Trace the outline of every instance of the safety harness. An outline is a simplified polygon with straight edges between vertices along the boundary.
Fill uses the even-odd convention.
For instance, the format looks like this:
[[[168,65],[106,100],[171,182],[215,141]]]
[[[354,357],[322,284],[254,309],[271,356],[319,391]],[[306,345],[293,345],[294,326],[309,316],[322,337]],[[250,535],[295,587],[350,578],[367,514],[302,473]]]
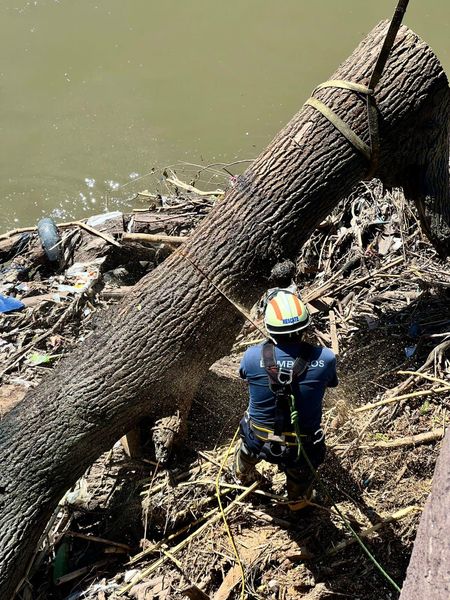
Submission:
[[[289,446],[297,446],[297,456],[300,457],[303,444],[310,442],[314,445],[321,442],[324,438],[324,434],[321,428],[310,434],[301,431],[293,386],[297,384],[298,380],[307,369],[309,364],[308,357],[298,356],[290,369],[277,364],[274,344],[270,339],[263,344],[261,352],[262,363],[268,375],[269,387],[275,398],[274,431],[261,426],[250,420],[250,425],[257,438],[267,443],[270,454],[280,458],[286,454]],[[290,420],[294,430],[290,432],[283,432],[286,414],[290,414]]]
[[[284,367],[277,364],[275,352],[275,345],[270,339],[263,344],[261,353],[263,365],[268,375],[270,391],[275,395],[275,404],[274,427],[272,441],[284,442],[283,429],[286,414],[290,412],[291,404],[290,399],[294,395],[292,387],[293,383],[305,372],[308,367],[308,361],[301,356],[296,358],[291,368]]]

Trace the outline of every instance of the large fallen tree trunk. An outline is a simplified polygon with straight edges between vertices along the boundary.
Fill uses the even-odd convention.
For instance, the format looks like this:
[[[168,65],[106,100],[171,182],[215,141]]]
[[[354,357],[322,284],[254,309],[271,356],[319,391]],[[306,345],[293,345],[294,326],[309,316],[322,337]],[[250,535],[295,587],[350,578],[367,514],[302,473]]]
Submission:
[[[194,233],[190,241],[141,282],[117,308],[98,321],[93,335],[65,360],[1,422],[0,523],[0,599],[11,599],[26,570],[42,531],[59,499],[94,459],[146,415],[157,418],[171,414],[178,408],[185,416],[196,388],[210,365],[228,351],[242,324],[242,316],[190,261],[194,263],[230,297],[248,308],[264,289],[270,269],[280,258],[294,257],[313,229],[369,170],[367,160],[316,110],[308,105],[296,115],[237,182]],[[377,175],[389,185],[408,184],[412,172],[417,175],[408,191],[421,203],[435,241],[446,249],[449,218],[446,197],[448,190],[448,83],[441,66],[429,47],[404,26],[399,33],[376,94],[380,117],[381,156]],[[379,24],[332,77],[362,83],[367,83],[386,30],[386,23]],[[368,142],[365,98],[350,90],[322,89],[315,94],[347,122],[362,139]]]
[[[420,522],[405,582],[399,600],[422,600],[426,598],[433,598],[433,600],[448,600],[450,596],[450,541],[449,537],[450,525],[450,514],[449,510],[450,500],[449,466],[450,462],[450,438],[449,431],[447,431],[437,463],[434,475],[431,493],[427,500]]]

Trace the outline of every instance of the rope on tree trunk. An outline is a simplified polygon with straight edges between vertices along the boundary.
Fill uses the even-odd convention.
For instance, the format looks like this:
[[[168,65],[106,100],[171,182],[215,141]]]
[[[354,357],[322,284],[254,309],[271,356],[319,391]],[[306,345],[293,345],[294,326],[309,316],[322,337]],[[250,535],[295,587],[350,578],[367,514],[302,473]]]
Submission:
[[[330,87],[349,90],[366,95],[368,128],[369,132],[370,146],[365,143],[339,116],[322,102],[312,96],[305,102],[305,106],[311,106],[327,118],[332,125],[369,161],[369,169],[366,178],[371,179],[374,175],[379,165],[380,145],[378,115],[378,111],[374,94],[374,90],[380,81],[388,58],[391,51],[408,5],[409,0],[398,0],[397,5],[371,75],[368,86],[353,82],[341,80],[333,80],[327,81],[317,86],[314,91]]]

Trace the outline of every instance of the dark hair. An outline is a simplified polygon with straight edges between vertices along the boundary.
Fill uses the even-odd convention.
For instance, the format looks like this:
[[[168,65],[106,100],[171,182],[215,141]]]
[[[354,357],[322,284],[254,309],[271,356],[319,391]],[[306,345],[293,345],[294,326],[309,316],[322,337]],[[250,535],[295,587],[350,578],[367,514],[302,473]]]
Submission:
[[[276,264],[272,269],[269,278],[269,280],[273,287],[285,288],[289,287],[294,279],[296,268],[294,263],[290,260],[286,260]]]

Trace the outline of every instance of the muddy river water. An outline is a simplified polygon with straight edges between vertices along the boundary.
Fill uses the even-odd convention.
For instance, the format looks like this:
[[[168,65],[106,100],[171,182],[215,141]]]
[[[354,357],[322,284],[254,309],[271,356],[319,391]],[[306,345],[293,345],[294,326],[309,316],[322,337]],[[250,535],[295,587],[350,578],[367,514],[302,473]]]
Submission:
[[[298,109],[316,84],[326,79],[379,19],[391,17],[394,0],[319,0],[315,2],[304,0],[163,0],[1,0],[0,5],[0,229],[33,224],[44,214],[62,220],[133,205],[132,195],[138,190],[157,188],[160,169],[174,164],[180,177],[189,179],[199,166],[254,158]],[[450,0],[411,1],[405,21],[431,45],[450,73],[449,29],[450,21]],[[216,187],[224,184],[223,175],[211,168],[203,178],[203,185]]]

